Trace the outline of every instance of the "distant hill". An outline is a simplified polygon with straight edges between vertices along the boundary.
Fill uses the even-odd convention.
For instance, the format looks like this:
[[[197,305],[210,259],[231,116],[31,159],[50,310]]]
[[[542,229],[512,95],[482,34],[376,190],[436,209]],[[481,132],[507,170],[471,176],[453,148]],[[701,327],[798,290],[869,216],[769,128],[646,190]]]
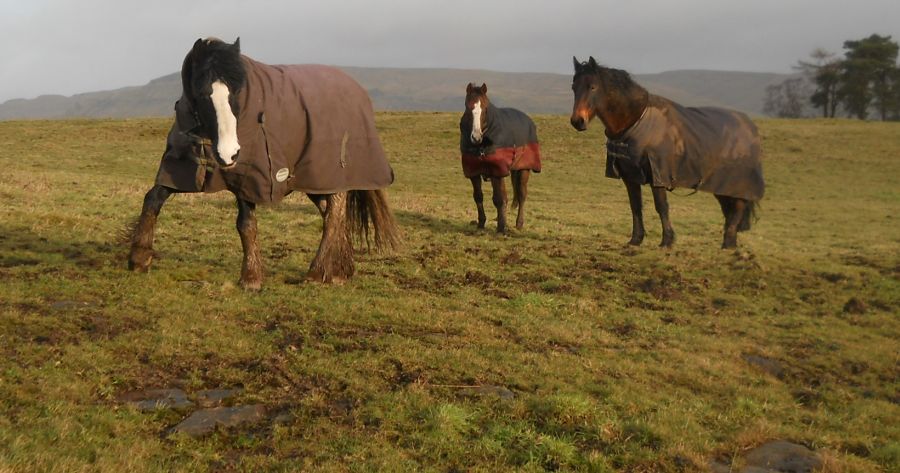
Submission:
[[[568,114],[572,106],[571,75],[540,73],[514,73],[479,70],[341,67],[368,90],[376,110],[452,111],[461,109],[465,86],[468,82],[487,83],[492,100],[499,105],[516,107],[530,113]],[[16,99],[0,104],[0,120],[51,118],[100,117],[116,118],[171,115],[174,101],[181,95],[180,75],[175,73],[152,80],[148,84],[105,91],[78,94],[70,97],[47,95],[31,99]],[[762,115],[765,87],[789,77],[783,74],[694,70],[685,70],[633,76],[652,92],[691,106],[716,105],[744,111],[753,115]]]

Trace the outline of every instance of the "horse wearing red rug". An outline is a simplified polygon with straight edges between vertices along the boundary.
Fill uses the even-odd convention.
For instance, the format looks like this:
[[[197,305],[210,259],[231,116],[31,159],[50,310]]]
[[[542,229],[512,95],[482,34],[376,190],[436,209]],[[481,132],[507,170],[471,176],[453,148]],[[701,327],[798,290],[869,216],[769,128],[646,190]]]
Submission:
[[[474,199],[478,213],[478,228],[484,228],[486,220],[483,204],[482,181],[491,180],[493,195],[493,202],[497,210],[497,231],[504,234],[507,230],[506,221],[507,194],[504,177],[511,176],[513,191],[513,207],[518,207],[516,229],[522,229],[524,225],[524,209],[530,172],[541,172],[540,150],[535,124],[524,112],[510,108],[500,108],[493,105],[487,97],[487,86],[483,83],[480,88],[471,83],[467,86],[465,103],[466,109],[460,121],[460,147],[464,175],[472,181]]]

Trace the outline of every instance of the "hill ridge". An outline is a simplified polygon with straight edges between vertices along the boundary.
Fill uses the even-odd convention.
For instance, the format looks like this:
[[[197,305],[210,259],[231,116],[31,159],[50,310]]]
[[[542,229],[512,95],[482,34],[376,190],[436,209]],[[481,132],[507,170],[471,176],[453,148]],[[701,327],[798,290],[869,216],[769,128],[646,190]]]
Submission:
[[[460,109],[467,82],[486,82],[495,103],[519,108],[529,113],[567,114],[571,109],[570,75],[544,72],[505,72],[480,69],[372,67],[336,66],[351,75],[367,89],[377,110],[434,111],[454,111]],[[171,115],[173,104],[180,94],[180,74],[176,72],[152,79],[145,84],[71,95],[47,94],[30,99],[12,99],[0,104],[0,120],[28,119],[93,118],[127,118]],[[634,79],[652,92],[689,106],[720,106],[746,112],[752,115],[761,115],[766,86],[783,80],[790,75],[778,73],[684,69],[647,74],[633,74]]]

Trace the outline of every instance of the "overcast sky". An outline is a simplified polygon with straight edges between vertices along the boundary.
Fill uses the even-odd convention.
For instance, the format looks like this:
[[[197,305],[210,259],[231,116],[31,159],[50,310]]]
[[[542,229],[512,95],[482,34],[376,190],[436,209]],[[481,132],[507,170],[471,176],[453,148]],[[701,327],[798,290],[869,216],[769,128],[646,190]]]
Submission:
[[[198,37],[216,36],[229,41],[240,35],[244,54],[268,63],[319,63],[353,66],[438,67],[490,69],[504,71],[571,73],[571,57],[594,55],[600,62],[641,74],[676,69],[711,69],[789,73],[791,65],[818,46],[840,53],[843,41],[878,33],[900,39],[900,0],[551,0],[345,0],[313,1],[269,0],[0,0],[0,103],[11,98],[29,98],[43,94],[70,94],[144,84],[149,80],[179,70],[184,55]]]

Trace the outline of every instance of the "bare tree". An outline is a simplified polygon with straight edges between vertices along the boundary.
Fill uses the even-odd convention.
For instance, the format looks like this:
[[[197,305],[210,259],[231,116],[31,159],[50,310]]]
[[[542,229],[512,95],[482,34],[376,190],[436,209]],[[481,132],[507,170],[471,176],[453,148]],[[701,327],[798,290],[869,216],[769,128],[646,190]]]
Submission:
[[[802,77],[794,77],[777,84],[769,85],[766,89],[766,96],[763,110],[765,114],[782,118],[801,118],[805,116],[804,111],[809,95],[806,79]]]

